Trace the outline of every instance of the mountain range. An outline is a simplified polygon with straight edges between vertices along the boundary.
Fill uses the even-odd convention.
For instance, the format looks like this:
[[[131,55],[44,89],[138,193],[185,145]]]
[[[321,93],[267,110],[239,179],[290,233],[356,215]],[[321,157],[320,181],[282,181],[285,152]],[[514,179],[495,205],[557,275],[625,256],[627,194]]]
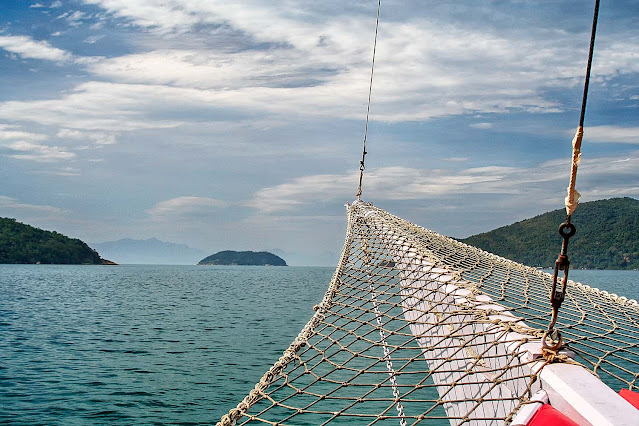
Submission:
[[[171,264],[178,265],[183,264],[194,265],[208,253],[201,250],[190,247],[184,244],[180,244],[162,241],[155,238],[140,240],[126,238],[115,241],[111,241],[99,243],[93,243],[89,245],[99,252],[102,256],[121,264]]]

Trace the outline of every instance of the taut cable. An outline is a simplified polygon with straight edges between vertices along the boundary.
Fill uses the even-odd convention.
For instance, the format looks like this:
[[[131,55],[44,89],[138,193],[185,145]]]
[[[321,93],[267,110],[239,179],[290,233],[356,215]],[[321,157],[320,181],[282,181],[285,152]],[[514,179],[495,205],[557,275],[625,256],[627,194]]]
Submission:
[[[376,50],[381,4],[381,0],[378,0],[377,15],[375,29],[375,33],[373,51],[371,67],[369,87],[367,109],[363,145],[362,158],[360,162],[360,170],[358,190],[356,194],[358,200],[361,199],[363,174],[365,167],[365,157],[367,153],[366,148],[368,128],[370,112],[372,88],[374,71]]]

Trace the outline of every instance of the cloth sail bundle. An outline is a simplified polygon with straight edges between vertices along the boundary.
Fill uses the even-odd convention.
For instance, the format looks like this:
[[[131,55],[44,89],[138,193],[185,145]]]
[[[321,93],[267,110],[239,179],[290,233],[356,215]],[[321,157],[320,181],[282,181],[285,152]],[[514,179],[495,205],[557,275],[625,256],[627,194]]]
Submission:
[[[316,312],[287,350],[239,405],[220,420],[221,425],[253,423],[301,425],[340,424],[381,424],[486,425],[519,424],[518,420],[542,391],[551,393],[551,404],[561,405],[570,397],[553,395],[553,381],[568,371],[600,398],[609,398],[605,405],[613,414],[597,412],[585,402],[583,407],[567,407],[578,416],[619,416],[612,421],[639,425],[639,412],[615,394],[621,389],[639,389],[639,303],[571,281],[557,324],[568,347],[559,353],[542,353],[540,340],[549,318],[548,296],[553,276],[464,244],[415,225],[359,200],[348,207],[348,224],[343,254],[322,302],[314,308]]]

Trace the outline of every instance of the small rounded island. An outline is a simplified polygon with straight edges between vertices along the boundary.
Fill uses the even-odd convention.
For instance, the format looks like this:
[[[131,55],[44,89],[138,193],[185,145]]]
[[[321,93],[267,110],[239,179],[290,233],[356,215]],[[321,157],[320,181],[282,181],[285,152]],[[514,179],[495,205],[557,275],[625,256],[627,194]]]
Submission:
[[[231,265],[254,266],[287,266],[286,262],[280,257],[272,253],[264,251],[259,252],[249,251],[240,251],[224,250],[209,256],[201,260],[197,265]]]

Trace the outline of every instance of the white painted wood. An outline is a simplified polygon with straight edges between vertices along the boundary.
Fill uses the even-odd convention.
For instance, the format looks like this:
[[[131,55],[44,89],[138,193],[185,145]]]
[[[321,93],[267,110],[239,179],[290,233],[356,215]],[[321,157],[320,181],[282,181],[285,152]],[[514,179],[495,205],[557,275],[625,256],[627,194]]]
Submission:
[[[548,394],[551,405],[580,425],[587,426],[639,426],[639,411],[596,377],[582,367],[574,364],[557,363],[545,366],[541,371],[540,378],[543,388]]]
[[[452,425],[457,425],[464,416],[468,415],[472,420],[464,424],[475,426],[495,426],[504,424],[504,420],[486,420],[492,417],[505,418],[519,405],[518,396],[527,393],[531,372],[526,362],[531,358],[524,352],[518,362],[512,362],[513,354],[520,352],[519,342],[513,342],[512,337],[517,337],[518,333],[506,333],[496,324],[475,321],[471,310],[460,308],[466,304],[495,313],[488,319],[502,319],[524,325],[504,307],[497,304],[487,295],[474,296],[463,285],[471,283],[464,281],[457,281],[449,270],[436,267],[410,246],[404,238],[387,230],[380,224],[382,231],[378,236],[383,238],[400,273],[400,283],[404,316],[410,323],[410,328],[422,350],[432,372],[432,378],[437,387]],[[535,392],[539,386],[533,382],[531,390]],[[369,215],[368,220],[375,220],[374,215]],[[505,368],[509,361],[513,368]],[[534,340],[531,335],[526,337],[530,340]],[[498,378],[495,372],[501,372]]]
[[[543,390],[538,390],[531,398],[531,403],[525,405],[518,411],[516,415],[511,422],[510,426],[527,426],[530,421],[536,413],[543,405],[548,403],[549,399],[547,393]]]

